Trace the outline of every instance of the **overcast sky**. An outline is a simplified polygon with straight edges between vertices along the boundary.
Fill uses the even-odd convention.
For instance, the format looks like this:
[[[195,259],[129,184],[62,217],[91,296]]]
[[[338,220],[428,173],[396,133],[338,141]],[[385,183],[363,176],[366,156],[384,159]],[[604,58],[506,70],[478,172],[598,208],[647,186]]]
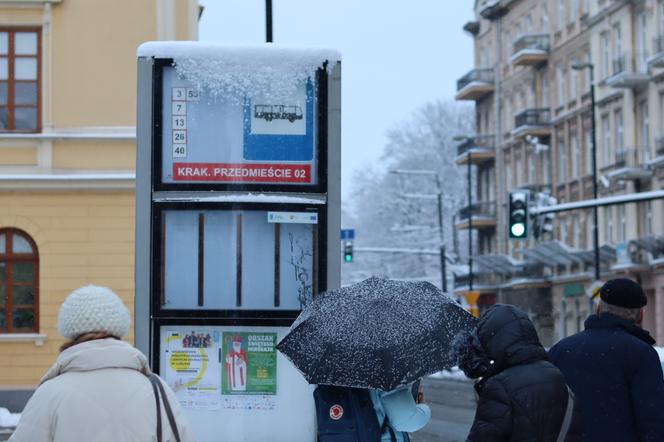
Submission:
[[[446,0],[273,0],[274,23],[273,33],[275,43],[333,48],[342,53],[342,190],[344,197],[350,194],[353,174],[377,163],[386,141],[385,134],[392,127],[426,102],[438,99],[453,99],[456,89],[456,80],[472,68],[472,38],[462,30],[463,24],[472,18],[472,1]],[[265,41],[265,0],[198,0],[206,8],[200,23],[200,41],[225,43],[260,43]]]

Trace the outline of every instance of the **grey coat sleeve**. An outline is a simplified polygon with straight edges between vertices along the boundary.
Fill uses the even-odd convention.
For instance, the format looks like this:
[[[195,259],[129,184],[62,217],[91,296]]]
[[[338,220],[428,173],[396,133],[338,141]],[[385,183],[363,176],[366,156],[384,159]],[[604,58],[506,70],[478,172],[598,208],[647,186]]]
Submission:
[[[512,412],[511,401],[503,385],[498,381],[494,379],[488,381],[481,393],[474,420],[467,441],[470,442],[493,442],[508,441],[512,430]]]

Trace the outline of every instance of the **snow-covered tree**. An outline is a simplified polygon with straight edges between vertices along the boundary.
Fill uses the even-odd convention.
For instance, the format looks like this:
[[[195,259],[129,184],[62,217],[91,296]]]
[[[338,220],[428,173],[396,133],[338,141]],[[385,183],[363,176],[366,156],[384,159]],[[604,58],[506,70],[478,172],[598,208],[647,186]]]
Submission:
[[[451,102],[437,101],[422,106],[400,124],[388,132],[384,153],[377,168],[364,171],[353,178],[353,193],[346,209],[352,217],[356,228],[355,247],[382,247],[420,249],[438,249],[440,242],[438,223],[437,200],[433,198],[438,192],[436,177],[430,174],[392,173],[396,170],[434,171],[439,176],[443,198],[443,219],[445,243],[449,256],[455,258],[455,242],[453,238],[453,217],[459,208],[464,205],[467,193],[465,175],[455,163],[458,142],[453,139],[456,135],[473,133],[473,111],[471,107]],[[345,283],[363,279],[372,275],[397,278],[411,278],[426,279],[438,284],[440,280],[440,259],[435,256],[391,253],[387,254],[357,252],[353,264],[343,266],[342,277]],[[465,244],[466,235],[460,235],[460,245]],[[412,194],[429,197],[414,198]],[[448,271],[448,282],[452,273]]]

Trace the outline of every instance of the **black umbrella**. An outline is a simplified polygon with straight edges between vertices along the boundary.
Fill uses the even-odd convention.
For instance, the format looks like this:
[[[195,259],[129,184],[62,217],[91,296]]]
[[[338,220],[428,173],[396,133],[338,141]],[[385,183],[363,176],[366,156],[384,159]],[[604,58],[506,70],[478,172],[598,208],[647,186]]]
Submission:
[[[451,343],[457,334],[474,326],[476,319],[452,299],[428,282],[408,282],[370,278],[360,283],[324,293],[304,309],[277,348],[288,357],[303,374],[309,383],[390,390],[456,364],[456,357]]]

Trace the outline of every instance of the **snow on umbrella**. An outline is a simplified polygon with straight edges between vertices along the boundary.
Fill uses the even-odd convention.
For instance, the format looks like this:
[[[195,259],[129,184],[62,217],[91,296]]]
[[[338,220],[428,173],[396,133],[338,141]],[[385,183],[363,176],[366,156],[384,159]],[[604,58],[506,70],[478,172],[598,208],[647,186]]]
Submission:
[[[390,390],[454,365],[456,357],[452,348],[452,341],[457,334],[474,326],[476,319],[436,287],[426,282],[409,282],[370,278],[360,283],[324,293],[305,308],[277,348],[288,357],[303,374],[309,383]]]

